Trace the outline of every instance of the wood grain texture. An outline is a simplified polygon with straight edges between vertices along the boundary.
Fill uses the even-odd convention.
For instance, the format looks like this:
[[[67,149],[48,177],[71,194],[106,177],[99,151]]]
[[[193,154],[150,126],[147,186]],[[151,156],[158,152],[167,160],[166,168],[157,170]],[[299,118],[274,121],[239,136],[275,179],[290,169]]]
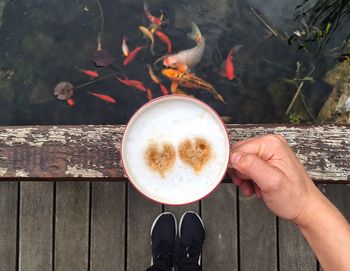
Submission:
[[[152,257],[150,239],[150,234],[151,226],[154,220],[162,211],[162,206],[151,201],[138,192],[130,185],[128,185],[128,195],[127,232],[127,270],[146,270],[150,266]]]
[[[0,220],[1,218],[0,227],[0,269],[8,271],[16,271],[16,254],[17,236],[16,238],[18,223],[17,225],[17,220],[18,190],[19,186],[17,182],[0,182]]]
[[[27,182],[25,183],[21,183],[20,196],[20,223],[19,266],[19,270],[25,270],[46,271],[52,269],[52,259],[53,253],[52,249],[53,233],[52,231],[53,227],[53,182]]]
[[[337,207],[346,218],[350,224],[350,186],[347,184],[327,184],[325,185],[318,185],[318,187],[323,194]],[[324,270],[320,265],[320,271],[324,271]]]
[[[228,270],[232,271],[239,270],[238,267],[237,220],[236,187],[231,184],[221,184],[214,192],[202,201],[202,217],[206,232],[206,238],[203,249],[203,270],[207,271],[216,270]]]
[[[84,178],[100,178],[116,179],[125,177],[120,158],[120,151],[122,136],[125,126],[36,126],[34,127],[0,127],[0,158],[1,162],[0,173],[1,179],[18,177],[27,180],[31,178],[73,178],[77,177]],[[316,181],[345,181],[350,182],[350,125],[296,126],[274,125],[227,125],[231,142],[271,133],[284,135],[307,169],[312,178]]]
[[[239,227],[240,271],[277,271],[277,258],[276,217],[268,210],[263,201],[255,197],[244,197],[240,192],[239,201]]]
[[[126,197],[126,183],[122,182],[116,183],[111,183],[101,182],[101,183],[92,183],[91,237],[91,254],[90,271],[124,271],[125,260],[125,218],[126,212],[125,208],[126,200],[125,195]]]
[[[278,229],[279,233],[279,253],[280,271],[298,271],[300,270],[317,271],[317,262],[316,258],[307,242],[297,227],[293,223],[283,220],[279,220],[279,225]]]
[[[55,271],[85,271],[88,269],[89,225],[89,182],[57,182],[56,199],[56,221],[55,244],[55,257],[54,262]]]

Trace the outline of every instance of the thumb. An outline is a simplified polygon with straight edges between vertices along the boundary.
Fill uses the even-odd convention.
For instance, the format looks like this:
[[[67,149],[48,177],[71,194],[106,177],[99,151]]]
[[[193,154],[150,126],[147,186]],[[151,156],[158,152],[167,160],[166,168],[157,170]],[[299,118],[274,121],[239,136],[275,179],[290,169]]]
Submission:
[[[275,168],[268,164],[263,160],[256,155],[240,152],[233,152],[231,155],[231,163],[234,169],[240,174],[248,177],[257,184],[259,188],[263,191],[267,191],[276,186],[281,178],[281,173]]]

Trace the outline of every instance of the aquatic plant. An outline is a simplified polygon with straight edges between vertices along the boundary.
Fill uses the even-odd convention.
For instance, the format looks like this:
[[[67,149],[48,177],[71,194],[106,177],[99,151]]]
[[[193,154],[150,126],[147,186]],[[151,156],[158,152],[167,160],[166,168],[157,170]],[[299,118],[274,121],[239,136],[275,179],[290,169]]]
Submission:
[[[303,94],[302,93],[302,89],[304,85],[304,83],[308,81],[309,82],[314,83],[315,81],[313,77],[311,76],[316,68],[312,66],[310,71],[304,76],[302,74],[302,65],[303,64],[298,61],[296,64],[296,70],[295,77],[292,79],[285,79],[286,82],[289,83],[295,84],[297,88],[296,92],[291,101],[285,113],[288,116],[297,98],[300,96],[304,106],[309,115],[314,122],[316,122],[316,120],[313,115],[307,103]]]
[[[304,0],[301,4],[296,7],[298,13],[298,18],[302,17],[307,20],[302,25],[303,31],[296,31],[290,36],[289,41],[296,39],[300,41],[304,47],[308,44],[314,42],[320,42],[320,49],[322,49],[323,45],[330,41],[337,31],[341,29],[346,29],[348,32],[345,40],[341,47],[343,49],[349,46],[350,34],[350,1],[346,0],[320,0],[314,1],[308,0]]]

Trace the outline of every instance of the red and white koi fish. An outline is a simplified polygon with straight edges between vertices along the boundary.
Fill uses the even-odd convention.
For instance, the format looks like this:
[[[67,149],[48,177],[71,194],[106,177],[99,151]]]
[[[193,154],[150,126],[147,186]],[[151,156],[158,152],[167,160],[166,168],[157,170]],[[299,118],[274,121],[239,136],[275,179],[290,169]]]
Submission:
[[[141,49],[146,48],[142,46],[141,46],[139,47],[138,47],[131,51],[125,59],[124,58],[123,65],[125,66],[127,65],[134,60],[134,59],[137,55]]]
[[[115,77],[123,84],[127,86],[135,88],[142,91],[146,92],[146,88],[142,82],[137,80],[130,80],[126,78],[127,79],[122,79],[117,76]]]
[[[235,68],[233,62],[233,56],[234,52],[236,53],[242,46],[243,45],[239,45],[234,47],[229,51],[229,52],[223,66],[224,66],[224,70],[221,73],[222,76],[227,78],[230,80],[231,80],[235,79],[236,75],[235,74]]]
[[[74,67],[84,74],[92,78],[96,78],[100,76],[99,75],[98,72],[90,70],[81,69],[76,66]]]
[[[163,65],[169,67],[173,68],[177,68],[181,65],[185,65],[188,69],[193,67],[199,63],[203,55],[205,48],[205,39],[202,35],[197,25],[192,21],[192,32],[188,34],[188,37],[196,41],[197,45],[193,48],[181,51],[175,54],[170,55],[166,55],[158,59],[155,63],[159,62],[159,61],[163,60]]]
[[[129,53],[129,49],[126,42],[127,38],[126,39],[125,35],[123,35],[122,47],[122,51],[125,57],[128,57]]]
[[[89,90],[89,94],[90,94],[106,102],[111,103],[116,103],[116,100],[112,97],[111,96],[99,93],[91,92]]]
[[[165,14],[161,13],[161,16],[158,18],[152,15],[149,8],[148,4],[144,1],[144,11],[146,16],[151,22],[152,23],[157,24],[155,25],[161,26],[163,22],[164,15]]]
[[[171,53],[172,49],[172,45],[171,41],[167,35],[160,31],[156,31],[155,33],[161,41],[162,41],[166,44],[168,49],[168,53]]]

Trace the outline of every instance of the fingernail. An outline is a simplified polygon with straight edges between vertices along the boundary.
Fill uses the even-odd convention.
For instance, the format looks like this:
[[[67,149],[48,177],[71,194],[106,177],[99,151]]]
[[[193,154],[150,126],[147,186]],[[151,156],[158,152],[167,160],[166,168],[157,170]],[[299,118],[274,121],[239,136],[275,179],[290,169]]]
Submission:
[[[239,153],[232,153],[231,157],[231,161],[234,166],[238,164],[240,160],[242,155]]]

